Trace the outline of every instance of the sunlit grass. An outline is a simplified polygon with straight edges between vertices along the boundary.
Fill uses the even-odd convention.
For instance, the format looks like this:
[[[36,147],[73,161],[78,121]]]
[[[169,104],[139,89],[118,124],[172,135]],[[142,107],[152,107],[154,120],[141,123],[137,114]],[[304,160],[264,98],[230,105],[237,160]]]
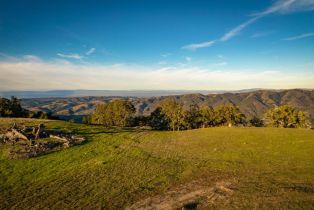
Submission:
[[[314,131],[302,129],[244,128],[214,128],[175,132],[146,131],[130,129],[106,129],[100,126],[90,126],[58,121],[44,121],[48,129],[60,129],[76,132],[87,137],[87,143],[50,154],[26,160],[7,160],[5,153],[5,146],[1,146],[0,159],[0,208],[34,209],[42,209],[46,207],[57,209],[74,209],[80,207],[92,209],[98,208],[113,209],[120,209],[140,199],[165,191],[170,187],[179,183],[184,183],[195,179],[212,180],[233,180],[235,187],[235,193],[227,201],[215,203],[211,207],[226,209],[242,208],[271,209],[277,208],[288,209],[308,209],[313,206],[314,186]],[[16,121],[23,122],[29,125],[35,125],[42,121],[34,120],[22,120],[0,119],[0,126],[4,127]]]

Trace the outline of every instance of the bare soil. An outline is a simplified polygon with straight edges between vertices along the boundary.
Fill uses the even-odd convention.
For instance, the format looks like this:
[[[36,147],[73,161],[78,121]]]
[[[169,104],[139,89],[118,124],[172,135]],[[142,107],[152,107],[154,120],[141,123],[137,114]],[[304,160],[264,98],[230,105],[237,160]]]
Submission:
[[[216,201],[229,199],[227,198],[233,195],[234,189],[231,182],[223,181],[217,182],[211,185],[206,184],[202,181],[194,181],[187,184],[178,186],[169,190],[162,194],[151,197],[141,200],[126,208],[126,210],[156,210],[179,209],[196,209],[199,207],[205,207],[216,202]]]

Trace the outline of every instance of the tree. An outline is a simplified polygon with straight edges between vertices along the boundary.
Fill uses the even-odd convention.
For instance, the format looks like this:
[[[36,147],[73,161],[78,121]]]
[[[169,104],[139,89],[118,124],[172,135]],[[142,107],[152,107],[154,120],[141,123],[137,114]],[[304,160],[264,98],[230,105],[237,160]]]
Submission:
[[[216,121],[215,110],[214,111],[213,107],[209,106],[203,106],[202,108],[201,106],[200,113],[200,120],[202,124],[203,129],[204,128],[207,127],[211,127],[216,125]]]
[[[115,100],[105,104],[100,104],[96,106],[96,109],[91,118],[92,123],[97,124],[101,124],[107,127],[113,126],[124,127],[128,125],[130,119],[133,115],[135,112],[135,108],[131,102],[130,101],[122,100]]]
[[[249,124],[250,126],[259,127],[263,127],[264,125],[264,124],[263,120],[262,120],[256,116],[255,116],[249,120]]]
[[[95,111],[91,116],[91,122],[94,124],[99,124],[106,125],[110,122],[107,121],[110,119],[106,119],[106,113],[108,105],[109,104],[100,104],[96,105],[96,107]]]
[[[184,116],[183,105],[175,101],[175,99],[171,98],[169,98],[161,102],[160,106],[163,113],[166,117],[169,122],[170,127],[173,131],[182,129],[184,126]]]
[[[216,118],[218,122],[218,124],[223,125],[227,125],[230,127],[234,126],[232,125],[244,124],[245,122],[245,116],[244,114],[240,112],[239,108],[235,106],[232,104],[228,104],[226,105],[222,105],[217,108],[216,114]]]
[[[130,127],[134,127],[141,126],[139,127],[147,126],[149,123],[149,116],[138,115],[138,116],[133,117],[129,118],[128,123],[128,124]]]
[[[90,115],[86,116],[85,115],[82,119],[82,123],[85,124],[92,124],[92,116]]]
[[[0,116],[3,117],[25,117],[27,116],[27,112],[26,110],[22,108],[20,101],[20,100],[13,96],[10,98],[12,99],[0,98]]]
[[[310,126],[310,123],[308,118],[308,114],[305,112],[299,111],[294,107],[288,105],[284,105],[282,106],[276,107],[267,111],[265,115],[266,120],[268,125],[275,127],[288,128],[296,128],[301,127],[305,128]]]
[[[10,108],[10,100],[5,98],[0,98],[0,116],[2,117],[6,117],[11,115],[12,114],[12,110]]]
[[[158,130],[168,130],[170,126],[169,125],[169,121],[164,113],[163,113],[161,108],[159,107],[153,111],[150,115],[148,124],[153,128],[151,129]]]
[[[109,103],[109,109],[113,115],[113,120],[114,120],[113,124],[117,126],[123,127],[127,126],[129,120],[135,112],[136,111],[134,106],[130,101],[122,100],[114,100],[113,102]]]
[[[187,129],[195,129],[200,127],[202,123],[202,117],[200,109],[198,105],[196,104],[191,104],[188,110],[184,112],[184,122]]]

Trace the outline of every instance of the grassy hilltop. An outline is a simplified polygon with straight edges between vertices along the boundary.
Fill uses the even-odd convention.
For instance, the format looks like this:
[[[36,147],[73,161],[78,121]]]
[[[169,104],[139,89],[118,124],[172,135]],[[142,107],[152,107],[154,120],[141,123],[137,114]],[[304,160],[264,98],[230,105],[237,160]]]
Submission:
[[[148,199],[153,199],[152,203],[160,201],[164,207],[171,204],[176,208],[182,205],[172,204],[170,200],[193,200],[192,207],[196,206],[201,209],[254,209],[312,209],[314,204],[314,131],[303,129],[247,128],[211,128],[176,132],[160,131],[150,131],[131,129],[106,129],[100,126],[93,126],[57,121],[45,121],[26,119],[0,119],[0,128],[4,128],[15,122],[22,122],[28,125],[36,125],[41,122],[51,129],[70,130],[87,137],[87,143],[49,154],[25,160],[10,160],[6,158],[6,146],[0,144],[0,209],[14,208],[19,209],[42,209],[46,207],[54,209],[75,209],[79,208],[94,209],[111,209],[136,208],[143,206]]]

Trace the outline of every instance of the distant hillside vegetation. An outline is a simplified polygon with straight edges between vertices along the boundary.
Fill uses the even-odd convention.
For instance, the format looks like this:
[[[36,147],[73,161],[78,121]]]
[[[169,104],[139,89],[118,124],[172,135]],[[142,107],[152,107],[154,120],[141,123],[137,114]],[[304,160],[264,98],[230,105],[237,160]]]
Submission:
[[[147,115],[156,109],[161,101],[167,98],[171,97],[175,98],[178,102],[182,102],[186,108],[191,104],[196,103],[200,106],[205,105],[209,105],[215,107],[224,104],[231,103],[239,107],[241,111],[249,118],[255,116],[262,117],[267,110],[275,106],[286,105],[291,105],[310,114],[311,121],[314,122],[314,90],[309,90],[294,89],[290,90],[283,90],[279,91],[271,90],[260,90],[251,92],[237,93],[228,93],[204,95],[200,94],[189,94],[172,96],[150,97],[114,97],[110,96],[96,97],[80,97],[58,98],[23,99],[22,104],[24,108],[34,111],[42,111],[49,112],[64,119],[75,119],[79,121],[81,117],[92,113],[97,103],[104,103],[119,98],[129,99],[135,106],[139,115]]]

